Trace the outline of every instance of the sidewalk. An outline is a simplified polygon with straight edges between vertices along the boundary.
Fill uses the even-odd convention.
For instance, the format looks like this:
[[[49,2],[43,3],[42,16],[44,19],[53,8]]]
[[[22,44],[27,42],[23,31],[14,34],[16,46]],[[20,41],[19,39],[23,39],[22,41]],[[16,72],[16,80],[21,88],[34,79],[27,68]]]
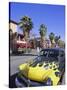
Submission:
[[[38,53],[36,49],[32,49],[31,52],[28,53],[27,51],[25,54],[35,55],[38,55]]]

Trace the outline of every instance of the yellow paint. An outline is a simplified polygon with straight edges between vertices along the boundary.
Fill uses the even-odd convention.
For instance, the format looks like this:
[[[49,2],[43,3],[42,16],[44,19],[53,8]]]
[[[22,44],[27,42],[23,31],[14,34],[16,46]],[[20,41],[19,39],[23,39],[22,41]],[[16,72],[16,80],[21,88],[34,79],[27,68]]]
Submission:
[[[36,67],[29,66],[29,64],[28,63],[22,64],[19,66],[19,70],[22,70],[22,72],[24,75],[25,76],[30,79],[30,80],[39,81],[39,82],[43,82],[49,78],[51,78],[52,82],[53,82],[53,85],[57,85],[60,79],[60,77],[56,77],[55,72],[57,72],[58,71],[59,72],[59,70],[58,69],[54,70],[54,68],[51,69],[50,68],[47,69],[46,68],[44,68],[45,63],[42,65],[42,67],[40,67],[38,63]],[[52,65],[56,65],[54,63]],[[49,64],[49,66],[52,66]],[[53,66],[52,67],[53,67]]]

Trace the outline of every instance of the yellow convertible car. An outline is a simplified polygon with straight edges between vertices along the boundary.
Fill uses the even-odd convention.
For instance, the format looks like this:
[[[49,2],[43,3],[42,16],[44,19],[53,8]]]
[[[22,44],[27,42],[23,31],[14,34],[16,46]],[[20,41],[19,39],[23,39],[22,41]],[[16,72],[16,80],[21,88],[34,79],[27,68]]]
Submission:
[[[18,69],[19,67],[19,72],[15,80],[16,86],[19,87],[23,87],[24,85],[27,86],[47,86],[54,85],[54,86],[59,84],[60,81],[62,76],[63,76],[64,68],[65,65],[64,64],[65,60],[64,62],[64,50],[62,49],[45,49],[41,51],[39,56],[37,57],[33,60],[32,60],[20,65],[19,65]]]

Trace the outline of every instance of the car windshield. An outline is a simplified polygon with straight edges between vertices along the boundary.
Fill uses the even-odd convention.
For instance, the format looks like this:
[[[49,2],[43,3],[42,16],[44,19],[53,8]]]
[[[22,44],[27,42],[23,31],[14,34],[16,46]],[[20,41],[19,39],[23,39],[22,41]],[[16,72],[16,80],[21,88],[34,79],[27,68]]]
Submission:
[[[30,65],[35,67],[38,63],[41,65],[43,65],[44,62],[48,63],[49,62],[53,62],[53,61],[57,62],[58,60],[59,51],[57,50],[42,50],[40,53],[40,55],[34,59],[32,64]]]
[[[49,58],[45,57],[44,59],[44,56],[39,56],[32,61],[34,62],[29,65],[33,67],[37,66],[38,63],[40,67],[41,66],[45,63],[46,63],[46,65],[49,63],[55,62],[56,64],[58,61],[58,59],[56,58]]]
[[[57,50],[50,50],[46,49],[48,50],[42,50],[40,53],[40,55],[47,57],[58,57],[59,53],[59,51]]]

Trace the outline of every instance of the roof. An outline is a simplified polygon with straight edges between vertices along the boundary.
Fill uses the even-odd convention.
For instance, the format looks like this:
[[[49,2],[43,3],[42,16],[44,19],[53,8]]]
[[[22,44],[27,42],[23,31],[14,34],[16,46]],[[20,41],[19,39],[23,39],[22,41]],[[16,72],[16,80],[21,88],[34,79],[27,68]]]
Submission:
[[[15,21],[11,20],[9,20],[9,23],[11,23],[11,22],[17,25],[19,24]]]
[[[41,50],[58,50],[61,51],[59,50],[64,51],[64,49],[62,48],[46,48]]]

